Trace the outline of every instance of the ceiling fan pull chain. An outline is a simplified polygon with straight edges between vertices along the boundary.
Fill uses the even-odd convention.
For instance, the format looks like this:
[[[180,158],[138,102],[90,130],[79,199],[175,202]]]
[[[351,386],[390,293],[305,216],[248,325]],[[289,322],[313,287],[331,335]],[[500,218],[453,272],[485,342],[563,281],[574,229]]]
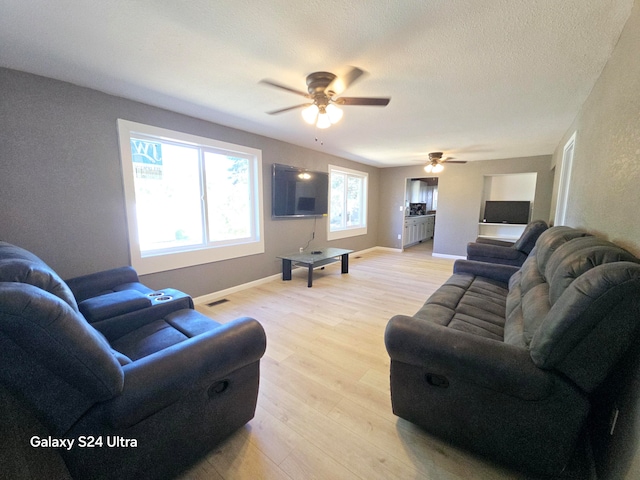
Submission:
[[[315,142],[319,142],[322,147],[324,144],[323,140],[318,136],[318,128],[316,125],[315,130]]]

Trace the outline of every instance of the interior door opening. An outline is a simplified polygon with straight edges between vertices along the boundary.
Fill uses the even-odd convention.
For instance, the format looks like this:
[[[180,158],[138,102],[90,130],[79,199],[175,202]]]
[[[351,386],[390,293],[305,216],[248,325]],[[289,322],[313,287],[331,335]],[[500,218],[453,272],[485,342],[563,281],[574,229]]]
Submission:
[[[404,221],[402,237],[402,248],[404,249],[419,246],[432,248],[435,229],[438,199],[438,177],[420,177],[418,178],[407,178],[405,189],[405,198]]]

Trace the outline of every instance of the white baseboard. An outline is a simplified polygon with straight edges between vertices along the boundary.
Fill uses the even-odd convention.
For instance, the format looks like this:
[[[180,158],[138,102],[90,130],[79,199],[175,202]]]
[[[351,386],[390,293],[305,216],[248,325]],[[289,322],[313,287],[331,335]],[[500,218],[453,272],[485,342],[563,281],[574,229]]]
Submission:
[[[436,253],[432,253],[432,256],[435,257],[453,259],[466,259],[466,256],[455,255],[445,254]]]
[[[378,246],[368,250],[378,250],[394,252],[401,252],[405,249],[401,248],[387,247]]]
[[[262,278],[257,280],[246,283],[208,294],[194,298],[193,300],[195,304],[204,304],[214,302],[221,299],[230,294],[270,282],[281,278],[283,274],[276,274],[271,276]]]

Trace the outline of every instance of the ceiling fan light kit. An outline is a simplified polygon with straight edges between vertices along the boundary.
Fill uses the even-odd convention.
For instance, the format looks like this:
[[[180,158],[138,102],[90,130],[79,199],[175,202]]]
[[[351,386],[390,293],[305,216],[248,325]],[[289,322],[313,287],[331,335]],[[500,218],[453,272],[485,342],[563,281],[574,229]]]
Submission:
[[[430,173],[438,173],[443,171],[444,169],[443,165],[442,165],[438,163],[434,164],[430,163],[424,167],[425,172]]]
[[[443,171],[445,167],[441,164],[447,162],[450,163],[454,163],[461,164],[468,163],[465,161],[456,161],[449,157],[443,159],[443,152],[432,152],[428,154],[429,158],[429,162],[424,168],[425,172],[430,173],[439,173]]]
[[[364,71],[353,66],[345,75],[339,77],[329,72],[315,72],[308,75],[306,81],[308,93],[303,92],[270,80],[264,80],[260,82],[310,99],[313,103],[307,103],[273,111],[266,113],[273,114],[279,114],[293,109],[302,108],[302,116],[305,122],[323,130],[340,121],[344,112],[336,105],[386,106],[391,98],[351,97],[336,97],[350,85],[363,75]]]
[[[318,105],[312,104],[305,108],[301,112],[302,116],[305,122],[312,125],[316,123],[319,111]]]
[[[305,122],[309,124],[314,125],[318,128],[323,129],[327,128],[333,124],[337,123],[343,117],[343,111],[339,108],[332,104],[326,106],[313,104],[302,110],[302,116]]]

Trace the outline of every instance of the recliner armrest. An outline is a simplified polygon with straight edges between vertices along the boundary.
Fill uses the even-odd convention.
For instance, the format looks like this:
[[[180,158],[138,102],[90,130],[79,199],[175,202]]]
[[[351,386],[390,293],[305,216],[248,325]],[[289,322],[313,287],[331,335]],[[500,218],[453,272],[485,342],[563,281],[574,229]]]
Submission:
[[[391,360],[425,368],[431,373],[472,383],[482,387],[527,400],[537,400],[547,397],[553,390],[556,381],[556,375],[535,366],[527,349],[507,344],[404,315],[395,315],[388,323],[385,333],[385,344]]]
[[[507,284],[508,284],[510,277],[519,270],[519,267],[509,265],[497,264],[468,260],[459,259],[454,262],[453,273],[466,273],[491,279]]]
[[[112,290],[116,286],[129,283],[135,283],[140,282],[137,273],[131,266],[125,266],[123,267],[115,268],[65,280],[67,284],[72,291],[77,301],[80,302],[88,298],[97,296],[106,291]]]
[[[467,244],[467,253],[468,259],[473,260],[474,258],[469,257],[488,257],[497,259],[516,260],[524,255],[526,257],[522,252],[510,246],[502,246],[494,244],[480,243],[471,242]]]
[[[145,325],[179,310],[186,309],[194,309],[193,299],[183,292],[173,289],[164,289],[144,296],[149,298],[151,303],[150,308],[143,308],[138,310],[127,312],[121,315],[94,322],[91,325],[99,331],[111,342]]]
[[[92,323],[121,315],[127,313],[150,307],[152,303],[151,299],[146,295],[134,290],[124,290],[87,299],[78,303],[78,308],[88,322]]]
[[[483,244],[487,244],[505,247],[513,247],[515,243],[514,241],[508,241],[485,237],[477,237],[473,243]]]
[[[167,407],[194,390],[206,389],[232,372],[260,360],[266,350],[266,335],[259,321],[244,316],[212,330],[123,366],[124,376],[124,386],[122,394],[101,405],[114,428],[127,428],[143,420],[159,410]]]

